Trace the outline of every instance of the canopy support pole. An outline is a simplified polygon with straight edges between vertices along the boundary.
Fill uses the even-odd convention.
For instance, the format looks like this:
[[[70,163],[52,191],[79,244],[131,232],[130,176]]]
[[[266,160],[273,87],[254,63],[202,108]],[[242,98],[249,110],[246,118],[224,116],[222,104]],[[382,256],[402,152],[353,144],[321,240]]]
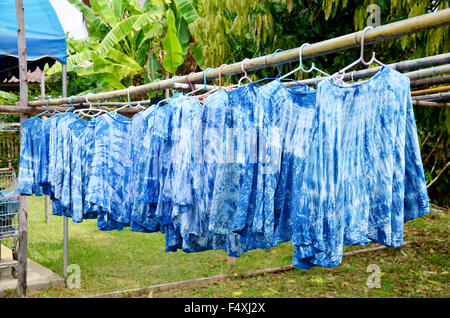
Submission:
[[[41,100],[45,101],[45,68],[43,67],[41,71],[40,85],[41,93]],[[45,220],[46,224],[49,224],[50,222],[50,199],[48,195],[45,195]],[[47,116],[42,116],[43,120],[47,119]]]
[[[67,278],[68,256],[68,217],[64,216],[63,223],[64,223],[63,228],[63,242],[64,240],[63,247],[63,276],[66,282],[67,282]],[[66,64],[62,64],[62,92],[63,98],[67,98],[67,66]]]
[[[18,266],[17,272],[18,276],[17,287],[18,297],[26,297],[27,285],[27,243],[28,235],[27,212],[28,200],[27,196],[21,195],[20,200],[18,216],[19,230]],[[26,43],[25,32],[24,11],[23,0],[15,0],[16,8],[18,42],[19,64],[20,96],[20,105],[28,105],[28,94],[27,71]],[[20,118],[21,124],[27,117],[27,115],[21,114]]]

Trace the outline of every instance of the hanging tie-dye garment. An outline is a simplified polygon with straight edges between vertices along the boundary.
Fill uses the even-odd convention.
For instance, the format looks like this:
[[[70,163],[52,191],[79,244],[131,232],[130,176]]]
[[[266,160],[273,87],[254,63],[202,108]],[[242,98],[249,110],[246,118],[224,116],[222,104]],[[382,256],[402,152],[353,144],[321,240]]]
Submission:
[[[87,201],[101,208],[98,213],[97,222],[98,229],[107,231],[116,229],[120,230],[130,225],[131,211],[132,207],[130,198],[131,194],[130,188],[131,166],[131,128],[130,121],[127,117],[117,114],[108,114],[97,117],[94,133],[94,152],[86,197]]]
[[[70,141],[70,147],[72,148],[70,168],[71,172],[70,195],[71,200],[72,218],[75,223],[82,222],[83,219],[93,219],[97,218],[98,207],[93,204],[86,201],[86,194],[88,186],[89,175],[91,171],[94,149],[94,134],[96,118],[90,120],[80,119],[69,125]]]
[[[19,165],[18,188],[19,193],[23,195],[33,195],[42,196],[42,188],[39,183],[40,165],[42,130],[42,120],[38,117],[33,117],[22,122],[21,127],[21,134],[20,157]]]
[[[410,93],[410,85],[409,78],[388,67],[383,67],[370,80],[352,85],[341,86],[328,79],[321,82],[317,91],[318,131],[312,144],[305,170],[301,192],[302,197],[300,208],[297,214],[292,244],[296,246],[293,263],[295,267],[306,269],[316,265],[334,267],[341,263],[344,245],[364,244],[370,242],[375,242],[394,247],[403,244],[403,229],[404,221],[421,216],[429,212],[429,205]]]

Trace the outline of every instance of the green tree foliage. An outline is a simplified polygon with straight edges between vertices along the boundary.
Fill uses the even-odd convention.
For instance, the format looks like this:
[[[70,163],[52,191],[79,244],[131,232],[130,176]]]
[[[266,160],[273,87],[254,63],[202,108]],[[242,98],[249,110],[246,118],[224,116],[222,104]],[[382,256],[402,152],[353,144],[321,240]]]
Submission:
[[[2,105],[15,103],[18,100],[19,96],[13,93],[0,90],[0,104]]]
[[[314,43],[361,30],[366,26],[366,21],[369,16],[367,9],[370,4],[375,3],[380,7],[381,24],[386,24],[449,7],[449,2],[432,0],[422,1],[398,0],[361,1],[347,0],[303,0],[299,1],[283,0],[242,1],[238,0],[214,0],[212,1],[199,1],[197,10],[200,16],[189,28],[203,56],[203,67],[216,67],[224,63],[233,63],[244,59],[272,53],[279,48],[285,50],[297,47],[306,42]],[[449,34],[449,27],[442,27],[402,38],[398,40],[385,41],[367,48],[368,50],[375,49],[379,58],[386,62],[432,55],[448,51],[450,47]],[[317,58],[316,64],[329,72],[336,71],[357,58],[359,50],[351,50]],[[298,73],[299,79],[306,74]]]
[[[89,40],[68,40],[68,72],[75,72],[78,76],[89,77],[102,89],[122,89],[132,85],[139,85],[145,82],[161,79],[164,72],[175,73],[177,69],[183,62],[187,53],[188,43],[191,37],[188,25],[197,18],[197,13],[190,0],[147,0],[142,8],[136,0],[115,1],[103,0],[90,0],[91,7],[77,0],[69,0],[84,16],[89,31]],[[62,70],[60,65],[56,65],[46,73],[50,75],[58,73]]]

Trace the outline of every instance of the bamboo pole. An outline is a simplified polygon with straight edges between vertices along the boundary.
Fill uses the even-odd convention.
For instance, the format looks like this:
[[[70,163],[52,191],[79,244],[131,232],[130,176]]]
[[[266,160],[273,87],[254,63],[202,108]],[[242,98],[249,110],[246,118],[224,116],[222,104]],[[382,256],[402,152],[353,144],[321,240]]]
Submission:
[[[445,65],[437,66],[406,73],[402,73],[410,78],[410,80],[415,80],[450,73],[450,63]],[[375,67],[357,71],[355,71],[345,74],[343,80],[348,81],[352,79],[357,80],[362,79],[373,76],[375,74],[382,68],[380,67]],[[313,78],[304,80],[300,80],[299,82],[306,85],[314,85],[319,82],[325,79],[325,76],[317,79]],[[406,70],[402,67],[398,67],[395,63],[390,65],[391,66],[399,71]],[[286,84],[286,86],[295,86],[298,84],[295,82],[291,82]],[[423,67],[415,63],[415,67]],[[399,63],[404,63],[403,61]]]
[[[20,206],[18,214],[19,230],[18,268],[17,271],[18,276],[17,289],[19,298],[26,297],[27,287],[27,241],[28,237],[27,214],[27,209],[28,203],[27,196],[20,196]],[[27,65],[26,44],[25,30],[24,11],[23,0],[15,0],[17,21],[18,48],[19,60],[20,102],[21,105],[27,105],[28,101]],[[20,118],[21,122],[26,119],[26,115],[21,115]]]
[[[404,73],[403,74],[411,78],[412,77],[417,79],[426,78],[431,75],[438,75],[448,73],[450,73],[450,64],[443,65],[415,71]],[[33,107],[21,106],[14,106],[0,105],[0,113],[24,113],[37,114],[46,110],[47,106],[37,106]],[[366,78],[366,77],[374,74],[377,72],[376,68],[372,68],[354,72],[354,79]],[[104,103],[93,103],[93,106],[122,106],[127,103],[122,102],[108,102]],[[138,110],[128,108],[124,108],[118,112],[124,115],[134,115]],[[64,111],[71,106],[67,104],[64,106],[49,106],[49,110],[53,111],[56,109],[60,111]],[[414,63],[408,63],[400,62],[403,66],[398,68],[402,69],[406,65],[420,67],[421,65]],[[300,83],[313,85],[316,80],[313,79],[299,81]],[[287,82],[283,85],[290,86],[294,86],[299,84],[296,82]],[[141,105],[148,105],[152,101],[148,100],[146,101],[140,101]],[[421,104],[421,103],[416,106],[432,106],[432,104]],[[346,74],[345,79],[351,79],[351,74]],[[135,105],[139,102],[131,102],[130,105]],[[446,107],[441,105],[436,104],[436,107]]]
[[[369,44],[392,39],[411,34],[450,24],[450,8],[412,18],[388,24],[368,30],[365,35],[365,43]],[[226,66],[221,69],[222,76],[228,76],[242,73],[242,66],[247,72],[291,62],[298,61],[298,48],[278,53],[251,59],[244,63],[240,62]],[[320,42],[304,47],[302,54],[303,58],[306,59],[352,48],[359,47],[362,31],[357,32]],[[170,88],[172,84],[171,78],[165,80],[151,83],[131,88],[89,95],[87,97],[89,101],[109,99],[123,97],[127,96],[127,92],[131,95],[136,95],[143,94],[148,92]],[[207,80],[215,79],[219,77],[219,69],[217,68],[208,71],[206,75]],[[193,83],[203,82],[203,78],[204,72],[198,72],[193,74],[190,78]],[[60,98],[49,101],[49,105],[55,105],[68,104],[68,98]],[[186,74],[172,80],[177,83],[188,83]],[[71,101],[77,103],[85,101],[85,96],[74,96]],[[43,106],[42,101],[35,101],[28,103],[32,106]]]
[[[419,100],[413,100],[412,103],[414,106],[429,107],[448,108],[450,108],[450,103],[442,103],[434,102]]]
[[[450,93],[435,93],[437,94],[422,95],[416,96],[412,96],[412,99],[415,100],[423,100],[436,101],[440,101],[449,100],[450,98]]]
[[[422,95],[427,94],[441,92],[445,91],[449,91],[450,90],[450,86],[440,86],[442,87],[437,87],[428,89],[413,91],[411,93],[412,96]]]
[[[412,80],[410,84],[411,88],[416,87],[428,87],[433,85],[450,83],[450,75],[446,75],[448,76],[440,76],[428,78],[420,79],[416,80]]]

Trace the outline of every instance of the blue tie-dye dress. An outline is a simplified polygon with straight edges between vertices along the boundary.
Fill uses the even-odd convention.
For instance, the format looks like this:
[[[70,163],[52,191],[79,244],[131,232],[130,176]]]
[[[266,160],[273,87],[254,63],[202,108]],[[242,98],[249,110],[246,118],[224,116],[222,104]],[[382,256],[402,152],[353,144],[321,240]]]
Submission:
[[[280,81],[276,80],[258,89],[257,97],[249,118],[251,127],[247,132],[247,150],[245,170],[242,183],[238,208],[233,220],[233,231],[241,235],[241,240],[247,243],[252,249],[259,248],[268,249],[281,242],[289,241],[292,231],[291,213],[282,208],[283,203],[293,207],[298,196],[294,196],[293,181],[289,177],[295,176],[295,181],[301,180],[302,165],[307,155],[311,137],[315,123],[315,92],[305,85],[287,89]]]
[[[96,118],[91,119],[92,120],[79,119],[68,126],[70,137],[70,146],[72,150],[71,154],[70,169],[70,176],[71,180],[70,187],[70,193],[72,214],[72,218],[75,223],[82,222],[83,219],[93,219],[97,218],[97,212],[100,208],[85,200],[88,186],[89,176],[92,170],[91,168],[92,164],[94,149],[94,134]]]
[[[110,230],[121,230],[130,224],[131,212],[131,185],[130,181],[131,175],[131,121],[126,117],[119,114],[113,114],[109,113],[98,117],[97,116],[94,133],[94,151],[86,196],[87,201],[101,208],[98,213],[97,222],[98,229],[107,231]]]
[[[370,242],[375,242],[393,247],[401,245],[403,241],[403,222],[430,212],[411,99],[409,78],[388,67],[384,67],[368,81],[351,85],[341,86],[328,79],[321,82],[317,91],[318,131],[313,142],[305,169],[301,203],[296,218],[296,229],[291,243],[296,246],[293,261],[295,267],[306,269],[316,265],[334,267],[341,263],[344,245],[363,244]]]

